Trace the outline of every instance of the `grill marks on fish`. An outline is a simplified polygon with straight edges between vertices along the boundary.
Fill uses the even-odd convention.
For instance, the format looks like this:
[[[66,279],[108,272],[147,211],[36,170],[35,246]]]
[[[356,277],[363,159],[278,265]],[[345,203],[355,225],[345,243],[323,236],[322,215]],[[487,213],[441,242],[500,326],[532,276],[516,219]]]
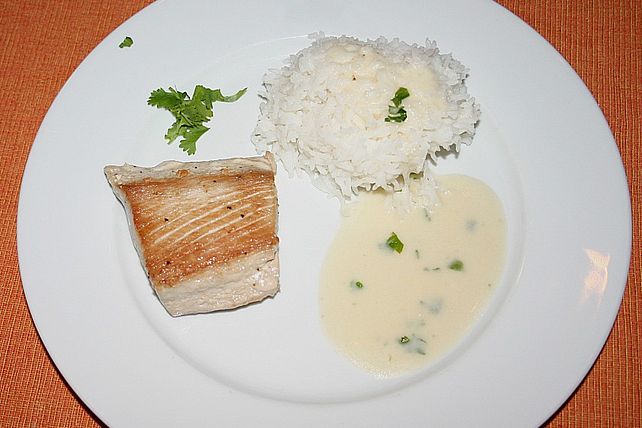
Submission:
[[[121,187],[131,205],[134,224],[139,233],[149,276],[160,285],[170,287],[185,277],[215,264],[220,264],[237,257],[275,245],[279,242],[273,232],[277,208],[274,194],[272,173],[253,171],[240,176],[229,170],[223,172],[215,177],[194,175],[162,180],[146,179],[139,183],[126,184]]]
[[[225,211],[225,208],[219,207],[209,210],[195,218],[185,220],[183,216],[179,219],[184,221],[181,226],[171,229],[172,224],[168,223],[170,231],[163,235],[157,238],[156,243],[167,239],[176,233],[181,232],[187,229],[177,240],[179,241],[183,240],[187,237],[200,229],[211,226],[214,223],[227,217],[232,217],[238,211],[251,211],[251,204],[246,204],[239,208],[234,208],[234,211],[230,211],[219,217],[216,215],[218,211]],[[240,192],[235,193],[237,194],[231,195],[226,199],[218,202],[225,204],[229,203],[233,200],[235,204],[242,201],[241,199],[237,201],[232,198],[240,194]],[[189,226],[196,222],[208,217],[212,219],[208,222],[199,224],[199,226],[195,229],[190,229]],[[243,195],[244,200],[257,195],[257,193],[250,195]],[[263,191],[269,197],[270,188]],[[247,214],[241,213],[240,218],[243,219]],[[198,209],[192,211],[202,211],[202,206]]]
[[[264,156],[199,162],[186,162],[168,161],[150,168],[129,165],[105,167],[105,174],[114,192],[126,211],[132,239],[150,281],[160,301],[172,316],[200,313],[233,308],[262,300],[277,293],[279,288],[278,238],[276,234],[278,207],[274,178],[276,167],[273,156],[267,152]]]

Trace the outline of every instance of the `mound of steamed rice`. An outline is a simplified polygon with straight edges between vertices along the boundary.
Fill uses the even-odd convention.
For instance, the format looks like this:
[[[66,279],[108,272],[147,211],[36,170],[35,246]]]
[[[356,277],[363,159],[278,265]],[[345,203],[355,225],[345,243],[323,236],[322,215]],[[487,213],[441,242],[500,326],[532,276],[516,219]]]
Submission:
[[[313,43],[289,58],[283,68],[269,71],[264,77],[265,88],[258,121],[252,140],[258,152],[271,151],[291,174],[299,170],[307,171],[318,188],[349,202],[362,190],[383,189],[394,193],[398,199],[429,205],[436,200],[435,185],[429,170],[430,162],[440,150],[460,150],[461,144],[471,144],[480,113],[479,108],[468,94],[465,84],[467,69],[450,55],[440,54],[435,42],[427,41],[425,46],[411,45],[395,39],[389,41],[382,37],[375,40],[362,41],[349,37],[326,37],[322,35],[312,35]],[[400,87],[406,87],[410,95],[402,103],[408,118],[400,123],[385,121],[392,98]],[[408,191],[411,182],[413,191]]]

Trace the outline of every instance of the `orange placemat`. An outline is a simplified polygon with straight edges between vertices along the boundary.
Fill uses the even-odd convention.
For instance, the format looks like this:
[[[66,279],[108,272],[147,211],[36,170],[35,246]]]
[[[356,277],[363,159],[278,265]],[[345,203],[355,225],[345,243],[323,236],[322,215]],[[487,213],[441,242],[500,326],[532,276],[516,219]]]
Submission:
[[[24,2],[1,1],[0,6],[0,86],[5,97],[0,115],[0,279],[0,427],[74,427],[97,426],[100,422],[73,394],[50,361],[34,329],[24,298],[18,269],[16,243],[16,215],[20,181],[29,150],[41,121],[58,91],[82,59],[112,30],[150,1],[146,0],[77,1],[67,0],[32,0]],[[638,0],[607,1],[539,0],[531,1],[501,0],[500,2],[527,22],[555,46],[576,70],[600,105],[613,131],[625,165],[632,196],[634,220],[634,246],[628,284],[621,309],[610,337],[595,365],[580,387],[548,423],[552,427],[590,427],[597,426],[630,427],[642,426],[641,404],[640,318],[642,303],[640,263],[641,259],[640,228],[640,174],[642,167],[638,150],[642,141],[640,97],[642,86],[642,3]]]

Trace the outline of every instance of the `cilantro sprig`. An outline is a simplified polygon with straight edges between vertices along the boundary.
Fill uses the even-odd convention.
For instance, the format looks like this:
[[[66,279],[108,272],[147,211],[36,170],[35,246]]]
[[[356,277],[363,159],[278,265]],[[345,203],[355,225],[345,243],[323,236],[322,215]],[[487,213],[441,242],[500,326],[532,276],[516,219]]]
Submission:
[[[385,122],[395,122],[399,123],[404,122],[407,118],[407,113],[402,105],[402,101],[406,98],[410,96],[408,89],[404,87],[400,87],[396,92],[394,96],[391,100],[393,104],[388,106],[389,113],[387,117],[385,118]]]
[[[246,93],[247,87],[230,96],[224,96],[219,89],[210,89],[201,85],[196,85],[191,98],[185,93],[170,87],[168,91],[161,88],[152,91],[148,100],[148,105],[167,110],[174,116],[175,120],[164,137],[170,145],[180,136],[179,147],[189,155],[195,154],[197,140],[210,129],[203,124],[213,117],[212,107],[214,102],[235,102]]]

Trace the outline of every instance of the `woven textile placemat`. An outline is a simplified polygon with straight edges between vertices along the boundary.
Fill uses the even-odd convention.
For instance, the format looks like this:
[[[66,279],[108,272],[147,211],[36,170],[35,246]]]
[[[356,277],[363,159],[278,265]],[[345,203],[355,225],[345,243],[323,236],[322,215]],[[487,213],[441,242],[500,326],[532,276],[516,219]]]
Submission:
[[[0,109],[0,359],[0,427],[77,427],[98,426],[100,422],[73,393],[50,360],[32,323],[23,293],[18,266],[16,243],[16,220],[20,183],[29,151],[44,115],[62,86],[85,56],[108,34],[125,20],[150,2],[146,0],[77,1],[67,0],[32,0],[17,2],[2,0],[0,4],[0,83],[4,100]],[[631,192],[634,224],[634,241],[629,278],[622,305],[610,336],[595,365],[577,390],[547,424],[553,427],[642,427],[640,339],[642,335],[641,311],[642,307],[640,222],[642,117],[642,2],[638,0],[577,1],[573,0],[500,0],[502,4],[529,24],[553,45],[575,69],[599,104],[613,132],[623,159]]]

